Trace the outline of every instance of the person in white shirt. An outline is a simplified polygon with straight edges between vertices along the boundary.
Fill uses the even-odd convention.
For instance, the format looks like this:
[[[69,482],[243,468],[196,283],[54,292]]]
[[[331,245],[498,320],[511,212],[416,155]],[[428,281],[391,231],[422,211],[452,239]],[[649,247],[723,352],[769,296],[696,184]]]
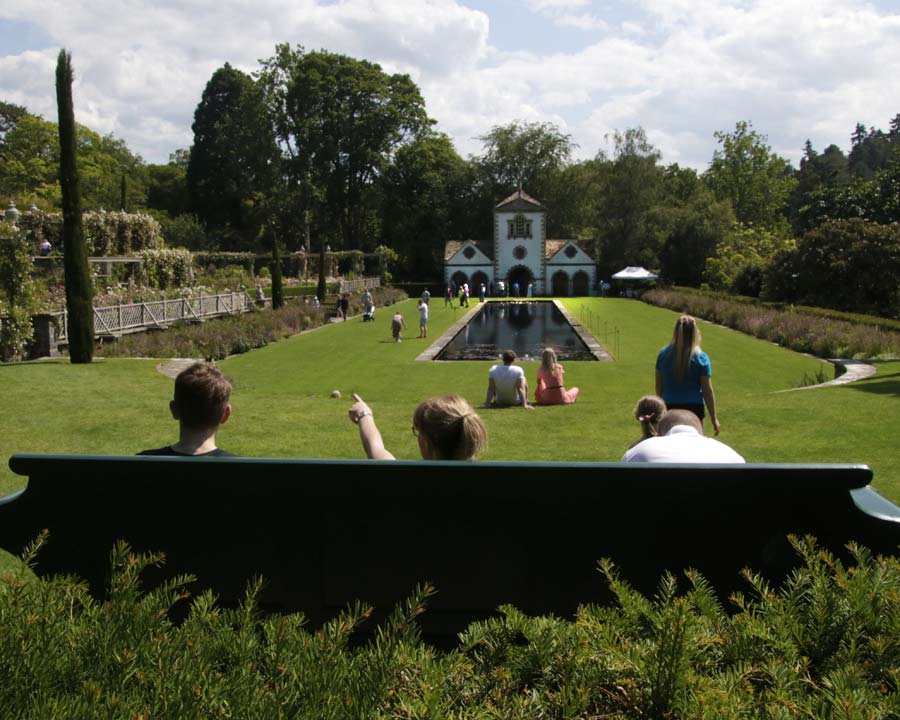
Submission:
[[[627,451],[622,458],[622,462],[691,463],[745,463],[744,458],[724,443],[704,436],[702,424],[698,417],[691,411],[679,409],[666,411],[659,423],[659,436],[645,439]]]
[[[423,299],[418,302],[418,307],[420,318],[420,333],[419,338],[427,338],[427,327],[429,316],[429,304]]]
[[[523,368],[513,365],[517,355],[511,350],[505,350],[502,355],[503,365],[493,365],[489,371],[489,381],[485,406],[520,406],[526,409],[534,409],[528,402],[528,390],[526,377]]]

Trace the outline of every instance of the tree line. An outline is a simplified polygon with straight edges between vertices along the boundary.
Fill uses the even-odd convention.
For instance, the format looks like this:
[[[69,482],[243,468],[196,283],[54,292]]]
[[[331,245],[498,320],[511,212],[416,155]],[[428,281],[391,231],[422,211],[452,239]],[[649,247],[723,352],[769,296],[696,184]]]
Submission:
[[[463,159],[445,134],[436,132],[419,89],[408,75],[385,73],[377,64],[338,54],[282,44],[249,75],[227,63],[210,77],[194,113],[192,148],[175,151],[166,165],[146,164],[119,140],[77,127],[85,208],[147,209],[159,219],[168,243],[206,250],[271,250],[273,242],[286,251],[333,249],[370,251],[385,245],[398,253],[397,275],[419,278],[438,278],[446,240],[492,237],[492,206],[520,186],[547,206],[548,237],[574,238],[593,249],[603,278],[629,264],[656,269],[669,282],[803,301],[809,300],[838,247],[879,248],[880,257],[893,258],[900,210],[900,114],[891,119],[887,131],[856,125],[847,155],[835,143],[818,152],[808,140],[798,168],[772,151],[765,136],[746,121],[716,134],[717,148],[704,172],[665,163],[640,126],[613,132],[608,148],[585,160],[574,160],[574,140],[553,123],[517,122],[491,128],[481,137],[482,153]],[[0,193],[25,201],[59,205],[54,125],[10,103],[0,103]],[[846,309],[898,314],[895,301],[861,300],[830,300]],[[813,254],[830,243],[825,260],[812,262]],[[841,267],[856,267],[845,251]]]

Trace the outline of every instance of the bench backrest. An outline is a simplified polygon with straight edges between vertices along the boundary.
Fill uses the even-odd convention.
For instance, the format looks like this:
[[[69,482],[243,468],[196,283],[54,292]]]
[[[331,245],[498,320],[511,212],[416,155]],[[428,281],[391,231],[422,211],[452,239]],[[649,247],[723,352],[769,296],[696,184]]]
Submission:
[[[15,455],[9,463],[15,472],[29,476],[27,489],[0,502],[0,546],[16,553],[43,528],[50,529],[50,542],[39,558],[38,573],[73,572],[88,580],[96,594],[104,593],[110,548],[116,539],[125,539],[137,550],[162,550],[168,563],[149,582],[182,572],[198,576],[197,588],[213,587],[223,602],[236,603],[254,574],[268,581],[261,600],[267,609],[302,610],[315,626],[357,598],[389,611],[421,581],[431,581],[438,589],[422,622],[429,633],[452,633],[508,602],[529,613],[571,614],[581,603],[610,601],[609,591],[596,563],[608,556],[638,589],[652,593],[662,572],[700,569],[723,595],[743,585],[739,570],[749,566],[777,580],[793,567],[796,559],[785,535],[814,534],[824,546],[839,552],[852,539],[881,552],[896,553],[900,540],[900,510],[867,487],[873,474],[865,465],[656,465],[611,463],[419,462],[221,458],[214,459]]]

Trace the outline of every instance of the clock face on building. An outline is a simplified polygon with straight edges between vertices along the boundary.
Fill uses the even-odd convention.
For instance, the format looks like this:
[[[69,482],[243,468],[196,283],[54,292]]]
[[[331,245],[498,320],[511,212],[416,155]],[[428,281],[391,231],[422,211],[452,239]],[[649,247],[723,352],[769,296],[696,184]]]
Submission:
[[[466,258],[471,260],[475,255],[475,249],[470,245],[463,250],[463,254]]]
[[[522,260],[527,256],[527,250],[524,246],[520,245],[513,248],[513,254],[514,258],[518,260]]]

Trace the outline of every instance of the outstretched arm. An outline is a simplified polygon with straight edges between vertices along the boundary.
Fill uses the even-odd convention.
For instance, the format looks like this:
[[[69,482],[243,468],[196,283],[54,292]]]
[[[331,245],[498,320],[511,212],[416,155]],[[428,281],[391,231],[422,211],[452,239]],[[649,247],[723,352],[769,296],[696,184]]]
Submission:
[[[368,459],[389,460],[396,459],[384,446],[381,435],[375,423],[373,414],[369,406],[354,392],[352,396],[355,401],[348,412],[351,421],[358,425],[362,444]]]
[[[485,406],[491,406],[496,396],[496,387],[494,378],[489,378],[487,393],[485,401]]]
[[[717,415],[715,396],[710,376],[701,376],[700,381],[702,393],[710,418],[712,426],[716,436],[720,431],[720,424]]]
[[[517,391],[521,400],[521,406],[525,409],[534,409],[533,406],[528,403],[528,391],[527,382],[524,376],[517,380]]]

